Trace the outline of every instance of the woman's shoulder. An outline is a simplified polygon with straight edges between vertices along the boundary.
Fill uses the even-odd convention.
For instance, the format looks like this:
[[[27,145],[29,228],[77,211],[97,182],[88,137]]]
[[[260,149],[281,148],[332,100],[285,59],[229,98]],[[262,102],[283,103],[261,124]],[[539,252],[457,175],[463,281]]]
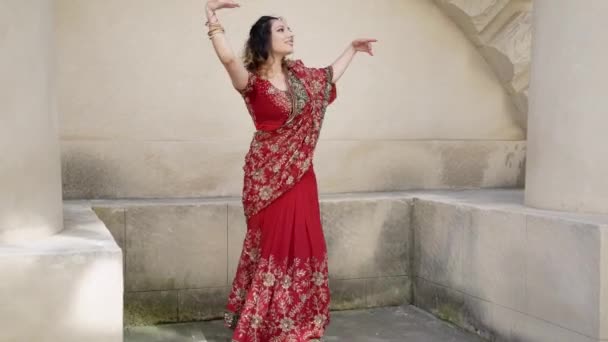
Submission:
[[[289,68],[296,71],[303,71],[307,68],[301,59],[297,59],[293,60],[292,59],[288,59],[286,62],[288,68]]]
[[[295,60],[287,60],[287,65],[290,69],[295,71],[300,74],[312,74],[316,75],[320,72],[324,72],[327,67],[310,67],[305,64],[304,63],[301,59],[297,59]]]

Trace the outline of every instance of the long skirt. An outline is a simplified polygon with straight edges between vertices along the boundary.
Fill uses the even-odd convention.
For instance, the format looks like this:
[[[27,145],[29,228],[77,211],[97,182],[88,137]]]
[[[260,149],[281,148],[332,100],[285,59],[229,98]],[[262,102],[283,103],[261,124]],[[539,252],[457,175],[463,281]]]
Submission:
[[[328,285],[327,252],[320,216],[316,178],[312,165],[299,182],[291,189],[260,212],[250,218],[247,223],[247,231],[239,263],[228,301],[225,324],[234,329],[232,342],[307,342],[320,340],[329,321],[329,310],[330,294]]]

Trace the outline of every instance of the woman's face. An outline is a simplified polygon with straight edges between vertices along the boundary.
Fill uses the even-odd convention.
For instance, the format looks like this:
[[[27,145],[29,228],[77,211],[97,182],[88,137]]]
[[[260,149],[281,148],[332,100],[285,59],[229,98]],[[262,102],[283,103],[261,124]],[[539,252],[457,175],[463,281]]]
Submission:
[[[272,34],[271,39],[272,43],[271,43],[273,54],[283,55],[284,56],[293,53],[294,35],[284,19],[278,19],[272,21],[271,32]]]

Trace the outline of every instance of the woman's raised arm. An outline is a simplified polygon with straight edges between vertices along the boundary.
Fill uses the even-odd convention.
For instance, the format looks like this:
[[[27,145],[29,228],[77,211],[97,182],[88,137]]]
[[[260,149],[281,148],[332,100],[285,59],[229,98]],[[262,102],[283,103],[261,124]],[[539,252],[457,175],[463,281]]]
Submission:
[[[342,75],[350,64],[356,52],[366,52],[373,56],[372,47],[371,43],[378,41],[374,39],[363,38],[354,40],[345,50],[335,61],[332,65],[333,72],[333,76],[332,83],[337,82]]]
[[[235,89],[241,90],[246,87],[248,80],[248,72],[240,59],[235,55],[228,42],[224,34],[224,30],[219,21],[215,12],[218,10],[226,8],[236,8],[240,5],[233,0],[209,0],[206,4],[207,25],[209,26],[209,37],[215,50],[216,54],[228,73]]]

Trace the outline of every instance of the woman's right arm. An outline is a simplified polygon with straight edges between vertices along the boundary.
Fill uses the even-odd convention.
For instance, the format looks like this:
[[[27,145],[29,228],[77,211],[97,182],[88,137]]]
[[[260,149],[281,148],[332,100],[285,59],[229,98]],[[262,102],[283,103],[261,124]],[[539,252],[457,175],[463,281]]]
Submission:
[[[236,57],[232,49],[231,49],[223,32],[220,31],[213,34],[210,38],[217,56],[227,71],[231,79],[233,85],[235,89],[240,90],[244,89],[247,85],[249,74],[247,70],[240,59]],[[217,26],[219,22],[215,12],[220,9],[227,8],[234,8],[239,6],[234,0],[209,0],[205,6],[207,18],[210,29]]]

